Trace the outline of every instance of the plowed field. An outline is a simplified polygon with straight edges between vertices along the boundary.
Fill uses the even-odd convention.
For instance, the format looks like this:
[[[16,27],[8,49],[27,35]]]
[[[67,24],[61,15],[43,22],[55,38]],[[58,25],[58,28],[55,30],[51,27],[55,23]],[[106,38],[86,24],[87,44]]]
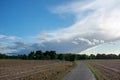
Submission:
[[[93,69],[94,68],[98,71],[99,75],[101,78],[101,80],[120,80],[120,60],[91,60],[86,62],[89,63],[92,67],[93,65]]]
[[[72,62],[58,61],[41,60],[0,60],[0,80],[55,80],[62,74],[70,68],[71,68],[73,64]]]

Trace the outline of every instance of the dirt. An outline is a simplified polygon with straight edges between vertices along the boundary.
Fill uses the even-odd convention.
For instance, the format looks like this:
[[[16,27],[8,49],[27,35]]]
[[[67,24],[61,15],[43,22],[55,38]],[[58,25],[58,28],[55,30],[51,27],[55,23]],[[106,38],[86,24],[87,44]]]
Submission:
[[[67,70],[72,67],[73,63],[72,62],[60,61],[56,61],[52,60],[54,61],[44,60],[0,60],[0,80],[55,80],[62,74],[63,74],[65,70]]]
[[[120,80],[120,60],[92,60],[87,62],[93,66],[93,67],[99,71],[100,75],[98,76],[102,77],[103,80]]]

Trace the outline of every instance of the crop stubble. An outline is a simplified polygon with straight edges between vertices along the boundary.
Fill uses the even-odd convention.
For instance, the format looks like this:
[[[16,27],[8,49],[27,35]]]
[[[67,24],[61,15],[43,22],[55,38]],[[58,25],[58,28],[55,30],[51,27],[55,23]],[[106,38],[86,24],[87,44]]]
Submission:
[[[64,73],[64,71],[70,68],[71,66],[72,68],[72,62],[58,61],[40,60],[0,60],[0,80],[53,80],[57,79],[57,77],[63,73]]]
[[[98,75],[102,78],[100,79],[107,80],[120,80],[120,60],[91,60],[86,62],[88,63],[92,66],[99,71],[100,74]]]

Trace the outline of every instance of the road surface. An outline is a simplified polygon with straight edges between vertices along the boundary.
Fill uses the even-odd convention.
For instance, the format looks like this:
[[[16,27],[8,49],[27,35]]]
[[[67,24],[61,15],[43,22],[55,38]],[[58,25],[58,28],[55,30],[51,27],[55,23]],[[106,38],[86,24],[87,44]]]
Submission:
[[[96,80],[93,74],[87,66],[86,64],[80,61],[78,61],[77,64],[77,66],[69,73],[61,80]]]

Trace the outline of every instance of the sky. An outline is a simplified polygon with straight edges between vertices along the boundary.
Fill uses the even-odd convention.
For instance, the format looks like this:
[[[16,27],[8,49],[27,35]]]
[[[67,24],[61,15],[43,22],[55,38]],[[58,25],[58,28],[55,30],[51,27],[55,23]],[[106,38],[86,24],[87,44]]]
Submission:
[[[119,55],[120,53],[120,49],[119,51],[120,47],[120,41],[115,41],[117,42],[106,43],[96,46],[89,48],[79,53],[82,54],[89,54],[87,55],[94,54],[94,55],[101,54],[115,54]]]
[[[120,4],[120,0],[58,0],[6,0],[0,0],[0,52],[2,53],[17,54],[27,54],[31,51],[40,50],[44,51],[49,50],[54,50],[58,52],[59,53],[88,53],[86,54],[95,53],[93,54],[100,53],[116,53],[116,54],[120,53]]]

